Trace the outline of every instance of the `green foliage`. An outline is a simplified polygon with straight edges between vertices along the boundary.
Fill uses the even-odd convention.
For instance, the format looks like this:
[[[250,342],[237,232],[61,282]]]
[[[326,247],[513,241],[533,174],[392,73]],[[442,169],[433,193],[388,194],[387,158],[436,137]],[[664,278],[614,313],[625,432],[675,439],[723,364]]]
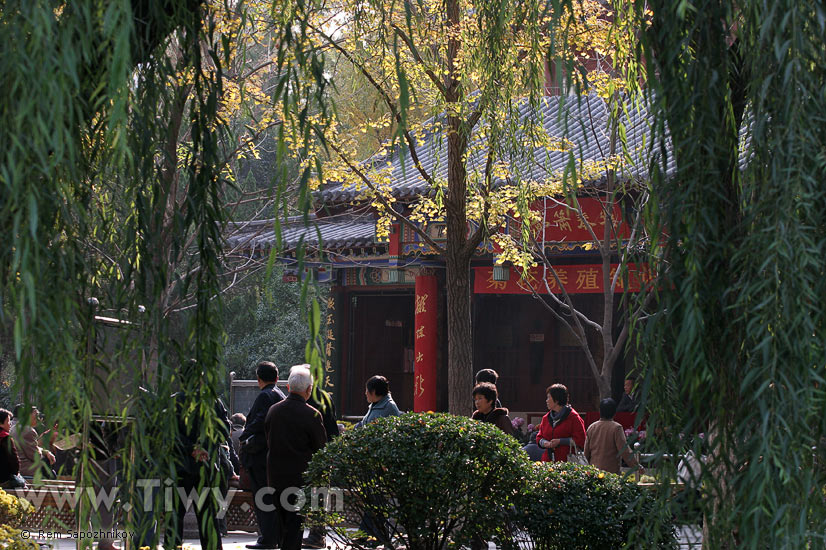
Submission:
[[[255,367],[260,360],[271,360],[281,368],[305,362],[305,346],[309,336],[308,324],[303,317],[300,283],[283,282],[284,267],[275,266],[271,275],[262,272],[254,277],[253,283],[227,298],[224,325],[227,331],[228,341],[225,349],[227,369],[236,372],[236,379],[255,379]],[[309,286],[309,299],[320,299],[321,303],[326,305],[326,295],[318,296],[317,292],[326,293],[327,286]]]
[[[220,364],[223,335],[219,311],[221,230],[225,216],[220,194],[221,140],[227,129],[217,112],[224,92],[220,61],[222,49],[212,13],[202,2],[181,0],[161,4],[90,1],[74,2],[3,2],[0,11],[0,39],[6,46],[0,63],[0,76],[5,90],[0,106],[0,232],[6,240],[0,250],[0,325],[11,330],[17,387],[26,403],[36,403],[51,422],[58,421],[63,435],[78,433],[88,438],[92,414],[104,412],[123,419],[133,417],[127,444],[133,459],[124,461],[126,487],[139,477],[154,478],[174,477],[181,458],[172,450],[177,425],[169,421],[172,392],[187,388],[182,414],[188,426],[200,418],[201,441],[214,441],[216,430],[212,404],[223,379]],[[108,338],[94,315],[102,313],[88,299],[96,297],[109,315],[126,321]],[[191,296],[191,310],[184,323],[166,316],[169,305],[180,296]],[[79,462],[87,482],[96,474],[89,464],[90,446],[83,446]],[[183,374],[178,367],[193,358],[199,367]],[[177,139],[184,120],[186,140]],[[137,315],[138,305],[146,306],[146,315]]]
[[[0,524],[6,527],[15,529],[20,527],[35,510],[31,503],[27,500],[6,492],[0,488]]]
[[[39,550],[40,546],[29,537],[24,538],[20,529],[13,528],[5,525],[0,525],[0,545],[6,550]]]
[[[346,491],[346,505],[362,515],[367,511],[377,518],[391,517],[390,534],[408,549],[444,549],[451,541],[458,544],[467,543],[474,537],[489,539],[505,537],[505,513],[525,486],[524,473],[529,465],[528,458],[514,439],[492,425],[445,414],[406,414],[398,417],[383,418],[362,428],[347,431],[314,456],[306,475],[308,486],[341,488]],[[340,519],[334,514],[312,513],[333,526],[339,525]],[[362,547],[353,541],[351,535],[339,530],[338,536],[351,545]]]
[[[581,466],[568,463],[535,463],[525,472],[528,482],[527,489],[520,494],[513,511],[512,525],[529,536],[534,549],[557,549],[604,550],[637,547],[644,543],[645,548],[676,548],[675,532],[668,512],[658,508],[657,500],[645,490],[615,474],[607,473],[590,466]],[[629,539],[634,542],[634,546],[627,546]]]
[[[659,135],[652,147],[668,155],[672,170],[655,173],[652,191],[657,207],[650,210],[649,221],[667,228],[667,237],[651,243],[651,264],[664,278],[658,301],[660,313],[641,335],[651,424],[671,428],[662,432],[660,452],[679,450],[679,432],[706,431],[710,448],[702,472],[707,538],[719,548],[799,548],[823,546],[826,512],[819,490],[824,484],[824,472],[813,466],[813,447],[820,445],[826,430],[826,373],[824,366],[826,271],[826,155],[826,51],[823,40],[826,17],[823,5],[784,0],[769,2],[656,0],[649,2],[651,26],[641,35],[644,58],[651,61]]]

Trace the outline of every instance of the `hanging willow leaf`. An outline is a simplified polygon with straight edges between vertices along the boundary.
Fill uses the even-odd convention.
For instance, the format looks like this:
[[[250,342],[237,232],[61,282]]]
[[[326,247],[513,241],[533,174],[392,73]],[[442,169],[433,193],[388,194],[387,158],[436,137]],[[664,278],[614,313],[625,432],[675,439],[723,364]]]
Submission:
[[[826,321],[821,303],[826,293],[824,251],[826,244],[826,194],[823,165],[816,160],[826,144],[826,57],[818,18],[822,8],[791,1],[741,2],[657,0],[650,2],[651,24],[642,35],[645,57],[655,65],[652,107],[657,114],[659,138],[651,150],[667,153],[651,184],[658,208],[649,212],[652,225],[666,228],[662,243],[652,248],[651,262],[666,278],[659,290],[659,315],[638,331],[647,374],[649,430],[657,430],[655,453],[684,453],[688,448],[704,455],[698,506],[703,518],[706,548],[812,548],[824,545],[826,471],[823,454],[826,444],[824,348]],[[638,7],[639,21],[649,17]]]

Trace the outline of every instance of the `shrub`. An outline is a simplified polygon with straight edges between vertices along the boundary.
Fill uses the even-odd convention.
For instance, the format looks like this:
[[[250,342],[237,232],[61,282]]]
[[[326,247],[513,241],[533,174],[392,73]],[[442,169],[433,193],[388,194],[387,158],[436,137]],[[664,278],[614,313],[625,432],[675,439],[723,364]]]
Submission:
[[[676,547],[675,531],[669,514],[656,506],[654,496],[632,482],[624,480],[621,476],[604,472],[591,466],[581,466],[568,463],[535,463],[528,473],[528,487],[520,496],[513,511],[512,527],[529,536],[534,550],[543,550],[575,548],[582,550],[610,550],[628,547],[637,547],[671,549]],[[629,539],[634,541],[633,545],[628,544]]]
[[[30,514],[34,512],[34,508],[31,503],[27,500],[8,493],[0,489],[0,523],[11,528],[16,528],[21,526]]]
[[[29,538],[23,538],[21,530],[5,525],[0,525],[0,547],[4,550],[39,550],[40,546]]]
[[[377,518],[387,518],[389,534],[400,544],[411,550],[438,550],[450,544],[467,544],[475,538],[483,540],[498,539],[505,533],[506,511],[525,487],[524,474],[531,464],[516,440],[492,425],[457,416],[429,413],[383,418],[362,428],[347,431],[314,456],[306,474],[307,486],[335,487],[345,490],[346,506],[361,515],[368,512]],[[339,537],[349,545],[362,548],[364,543],[342,528],[344,518],[334,513],[311,512],[310,517],[335,527]]]

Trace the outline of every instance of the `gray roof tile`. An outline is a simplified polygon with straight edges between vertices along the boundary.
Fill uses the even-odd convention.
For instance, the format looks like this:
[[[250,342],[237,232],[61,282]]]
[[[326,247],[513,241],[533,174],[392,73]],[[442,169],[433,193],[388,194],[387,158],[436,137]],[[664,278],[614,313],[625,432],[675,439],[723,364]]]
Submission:
[[[316,248],[319,243],[319,233],[325,248],[337,249],[366,247],[374,245],[375,227],[375,219],[372,215],[356,216],[333,216],[329,218],[317,218],[311,216],[306,225],[302,217],[290,218],[281,228],[281,239],[284,250],[295,249],[303,237],[304,244]],[[273,219],[229,224],[226,240],[228,247],[248,250],[259,250],[266,251],[272,248],[276,243]]]
[[[547,153],[544,148],[523,151],[521,157],[513,157],[511,164],[522,179],[543,180],[564,170],[571,157],[586,161],[597,161],[607,158],[609,138],[607,127],[608,109],[604,100],[595,96],[551,96],[543,98],[538,108],[534,108],[525,100],[518,105],[519,118],[529,118],[541,123],[551,138],[564,138],[573,143],[573,150]],[[633,165],[626,166],[624,177],[644,177],[648,172],[648,159],[651,140],[647,115],[645,111],[629,110],[629,116],[621,116],[626,127],[628,148],[634,161]],[[399,198],[412,198],[430,191],[426,182],[413,164],[408,152],[397,151],[389,157],[392,167],[392,183],[394,195]],[[447,178],[447,149],[441,133],[431,133],[422,140],[417,151],[425,171],[438,178]],[[338,182],[328,182],[317,195],[325,202],[330,203],[353,200],[358,197],[359,192]],[[482,170],[485,162],[484,148],[480,147],[468,160],[469,172],[475,169]],[[385,166],[389,159],[384,155],[367,160],[364,165]],[[478,137],[473,137],[474,143],[480,146]]]

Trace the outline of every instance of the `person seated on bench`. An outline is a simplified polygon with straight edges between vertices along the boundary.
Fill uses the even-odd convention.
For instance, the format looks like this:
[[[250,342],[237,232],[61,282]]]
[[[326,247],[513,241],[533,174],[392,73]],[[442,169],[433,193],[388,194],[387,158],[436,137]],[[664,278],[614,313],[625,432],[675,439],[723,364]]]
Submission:
[[[0,488],[9,489],[25,486],[25,481],[20,485],[21,478],[19,472],[19,460],[16,446],[13,439],[10,435],[11,428],[10,423],[13,416],[11,412],[5,409],[0,409]]]
[[[21,424],[21,413],[25,413],[25,407],[21,404],[15,407],[14,417],[19,419],[13,428],[12,433],[19,451],[20,472],[23,477],[34,478],[36,473],[40,470],[42,477],[52,479],[56,477],[50,466],[55,463],[55,455],[50,451],[41,447],[40,437],[47,434],[50,430],[39,435],[36,428],[40,419],[39,410],[35,407],[31,407],[28,425]]]

